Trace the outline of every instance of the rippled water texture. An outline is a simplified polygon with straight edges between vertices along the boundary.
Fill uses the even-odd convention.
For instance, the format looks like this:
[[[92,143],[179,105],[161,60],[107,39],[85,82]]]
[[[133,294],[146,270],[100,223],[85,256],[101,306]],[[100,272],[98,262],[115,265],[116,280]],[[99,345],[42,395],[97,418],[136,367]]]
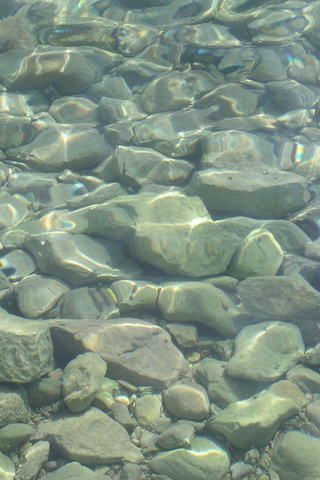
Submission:
[[[0,4],[0,478],[6,480],[111,480],[318,480],[320,476],[320,236],[320,1],[286,0],[3,0]]]

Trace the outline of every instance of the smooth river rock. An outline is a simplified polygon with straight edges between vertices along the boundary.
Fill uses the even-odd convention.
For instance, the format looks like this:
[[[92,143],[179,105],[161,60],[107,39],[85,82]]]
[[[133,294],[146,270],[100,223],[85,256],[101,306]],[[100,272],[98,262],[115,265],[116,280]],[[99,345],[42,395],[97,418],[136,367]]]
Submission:
[[[261,382],[266,382],[273,381],[281,376],[297,363],[303,354],[305,349],[304,344],[300,330],[296,325],[290,323],[272,322],[270,321],[244,327],[235,339],[235,349],[233,354],[226,367],[226,371],[228,375]]]
[[[105,322],[81,320],[52,320],[50,323],[53,340],[57,357],[74,357],[79,354],[88,351],[97,353],[108,363],[108,373],[118,379],[122,379],[137,385],[151,385],[160,389],[165,388],[182,377],[188,368],[188,363],[184,358],[182,354],[173,344],[168,333],[158,326],[141,320],[122,318],[118,320],[109,320]]]
[[[209,415],[210,405],[209,399],[205,390],[201,385],[193,382],[184,382],[180,381],[175,383],[165,390],[163,398],[164,404],[168,411],[177,418],[198,421],[205,419]]]

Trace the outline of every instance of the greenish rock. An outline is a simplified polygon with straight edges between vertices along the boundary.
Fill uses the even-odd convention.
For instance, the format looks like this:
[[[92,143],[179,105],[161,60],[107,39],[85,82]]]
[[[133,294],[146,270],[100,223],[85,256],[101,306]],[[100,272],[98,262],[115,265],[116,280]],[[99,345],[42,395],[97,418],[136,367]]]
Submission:
[[[0,382],[28,383],[37,379],[54,369],[53,356],[53,348],[48,323],[44,321],[43,322],[28,320],[16,316],[10,315],[3,310],[0,313]]]
[[[194,325],[185,323],[171,323],[166,325],[166,329],[168,330],[170,334],[175,340],[180,347],[185,348],[191,348],[197,345],[198,338],[198,334],[197,329]]]
[[[210,284],[202,282],[175,282],[170,284],[164,285],[160,292],[158,302],[159,308],[164,318],[169,321],[196,322],[202,323],[214,328],[220,333],[226,336],[234,336],[245,326],[251,323],[251,318],[243,308],[235,303],[226,293]]]
[[[219,289],[223,290],[225,292],[235,292],[238,284],[239,283],[237,279],[226,275],[221,275],[223,276],[219,276],[206,279],[203,280],[204,283],[208,283]]]
[[[53,101],[49,109],[49,112],[56,121],[56,122],[64,124],[83,124],[96,126],[99,122],[98,105],[87,98],[78,96],[74,97],[63,97]]]
[[[319,292],[312,288],[304,278],[299,275],[290,275],[288,276],[250,277],[242,281],[237,288],[238,293],[247,311],[254,316],[263,319],[276,319],[290,321],[297,321],[301,322],[305,317],[314,318],[318,318],[318,313],[320,305],[320,296]]]
[[[294,383],[305,393],[311,392],[315,394],[320,393],[320,374],[312,369],[300,364],[295,366],[288,371],[286,375],[286,379]]]
[[[121,472],[120,480],[140,480],[141,478],[141,467],[138,465],[128,463],[122,467]]]
[[[245,238],[233,257],[228,267],[228,274],[239,279],[243,279],[248,277],[268,275],[276,275],[284,258],[283,252],[280,246],[271,233],[262,229],[252,231],[246,238]]]
[[[163,224],[168,228],[168,224],[172,224],[173,228],[176,224],[185,223],[190,223],[196,219],[203,220],[210,220],[209,214],[202,201],[196,197],[189,197],[179,192],[169,192],[165,191],[160,193],[149,193],[133,195],[120,196],[105,203],[100,205],[96,205],[87,209],[83,209],[87,215],[89,224],[87,233],[114,239],[127,239],[129,234],[132,234],[137,226],[151,223],[156,224]]]
[[[26,217],[28,212],[27,208],[24,202],[17,196],[2,192],[0,196],[0,229],[14,227],[21,223]]]
[[[108,97],[128,100],[132,95],[131,90],[123,77],[106,75],[101,82],[97,82],[88,89],[87,93],[99,99],[104,96]]]
[[[113,182],[114,183],[103,184],[99,185],[93,190],[80,196],[77,196],[66,200],[67,207],[72,208],[81,208],[92,205],[99,204],[106,202],[111,199],[119,196],[126,195],[126,191],[123,189],[119,183]]]
[[[319,261],[320,257],[320,243],[319,239],[315,240],[315,241],[307,243],[305,250],[305,256]]]
[[[308,348],[305,353],[301,358],[301,362],[304,363],[308,365],[319,365],[320,363],[320,343],[319,343],[313,347]]]
[[[51,274],[53,270],[56,276],[74,285],[78,285],[95,282],[122,278],[128,276],[135,276],[140,273],[140,269],[137,264],[131,261],[125,253],[122,246],[108,240],[100,239],[96,239],[86,235],[74,235],[64,232],[49,232],[28,237],[25,241],[25,246],[34,256],[42,273]]]
[[[305,349],[302,335],[299,328],[295,325],[288,322],[283,323],[270,321],[248,326],[242,329],[235,339],[235,349],[233,355],[227,364],[226,369],[226,373],[231,376],[238,377],[259,382],[268,382],[276,380],[291,368],[296,365],[303,354]]]
[[[143,108],[148,114],[168,111],[179,110],[190,105],[193,99],[193,93],[186,81],[182,78],[180,74],[174,73],[171,73],[162,75],[150,82],[144,90],[141,96],[141,104]]]
[[[58,172],[62,171],[66,168],[70,168],[77,171],[98,165],[106,157],[107,147],[102,137],[95,128],[84,125],[65,125],[51,126],[38,134],[33,141],[25,145],[7,150],[6,155],[12,160],[20,162],[34,169],[46,172]]]
[[[49,455],[50,445],[48,441],[39,441],[29,447],[23,452],[22,457],[16,470],[15,480],[23,480],[36,478],[40,470],[44,464],[48,461]]]
[[[4,427],[11,424],[16,423],[27,423],[30,419],[30,410],[26,393],[23,387],[17,385],[5,384],[0,384],[0,403],[1,407],[0,412],[0,427]]]
[[[174,346],[168,333],[158,326],[145,321],[131,318],[123,318],[104,322],[97,320],[54,320],[50,322],[55,351],[57,358],[66,356],[73,357],[79,353],[91,351],[99,354],[108,363],[108,373],[115,378],[127,381],[138,386],[148,385],[158,389],[166,388],[184,375],[188,369],[189,365],[178,348]],[[140,362],[142,357],[144,361]]]
[[[140,110],[136,103],[130,100],[117,99],[109,97],[102,97],[99,103],[99,107],[102,119],[109,123],[115,123],[121,121],[127,121],[138,120],[142,119],[147,115],[142,111]]]
[[[228,453],[225,448],[221,446],[208,437],[199,436],[190,441],[190,449],[177,449],[166,452],[161,452],[152,459],[150,463],[151,469],[157,473],[162,475],[166,475],[173,480],[221,480],[227,472],[230,464]]]
[[[52,377],[44,377],[27,384],[26,388],[28,393],[29,403],[33,406],[37,406],[50,405],[55,402],[62,398],[61,386],[61,382],[58,378]]]
[[[164,432],[160,434],[157,440],[157,444],[162,448],[166,450],[171,450],[179,448],[188,448],[193,437],[195,432],[195,429],[191,423],[181,421],[176,424],[169,427]]]
[[[0,452],[0,464],[1,480],[13,480],[16,478],[15,475],[15,467],[13,463],[9,457]]]
[[[95,466],[99,465],[125,461],[134,463],[138,463],[142,462],[144,458],[139,449],[130,442],[129,436],[125,429],[106,414],[95,408],[92,407],[80,413],[49,421],[38,425],[31,439],[34,441],[47,440],[56,451],[71,461],[79,461],[86,466]]]
[[[30,122],[30,118],[25,118],[20,116],[16,116],[5,113],[0,113],[1,126],[0,127],[0,149],[5,150],[17,147],[24,143],[23,141],[25,133],[28,132],[31,138],[32,136]]]
[[[157,305],[157,301],[159,293],[160,287],[150,282],[129,280],[120,280],[112,283],[111,289],[116,298],[119,309],[121,313],[131,311],[136,309],[151,310],[155,310]]]
[[[302,207],[312,198],[307,188],[308,180],[296,174],[278,171],[269,171],[265,173],[233,171],[206,169],[194,174],[187,189],[188,194],[199,196],[209,210],[232,214],[241,214],[261,218],[281,218]]]
[[[62,391],[64,400],[66,404],[72,412],[80,412],[86,409],[91,403],[102,385],[107,369],[107,364],[97,353],[87,352],[86,353],[79,355],[68,363],[63,372],[62,381]]]
[[[60,308],[61,318],[77,318],[79,319],[84,318],[98,318],[100,314],[100,310],[94,298],[92,290],[87,287],[83,287],[81,288],[75,289],[66,294],[61,301]]]
[[[120,394],[120,387],[119,383],[115,380],[110,379],[105,377],[99,390],[93,400],[92,405],[102,410],[102,411],[106,411],[110,410],[111,406],[115,402],[115,398]]]
[[[210,401],[221,408],[225,408],[231,403],[246,399],[254,395],[258,390],[258,385],[254,382],[248,381],[241,379],[230,377],[226,374],[227,362],[218,360],[213,358],[206,358],[197,363],[195,374],[195,380],[203,386],[206,390]]]
[[[63,297],[70,290],[68,285],[58,279],[33,274],[23,279],[14,287],[13,294],[18,307],[22,315],[27,318],[36,318],[46,313],[52,309],[61,297]]]
[[[270,468],[278,474],[280,480],[306,480],[319,478],[320,473],[320,440],[302,432],[294,431],[289,431],[281,438],[276,443],[271,457]]]
[[[145,427],[149,426],[152,422],[160,417],[161,407],[161,403],[157,395],[145,395],[138,398],[135,403],[134,409],[134,413],[137,420],[140,425]]]
[[[124,184],[135,188],[139,188],[152,183],[163,185],[178,185],[186,181],[190,176],[194,168],[193,164],[183,160],[169,158],[154,150],[149,148],[119,146],[115,150],[110,165],[110,167],[118,180]]]
[[[37,269],[37,265],[33,257],[29,254],[24,251],[19,249],[14,250],[9,252],[0,258],[3,265],[0,269],[2,273],[3,271],[11,281],[16,281],[20,280],[25,277],[32,274]]]
[[[180,419],[192,420],[199,421],[204,419],[209,415],[210,405],[206,391],[202,386],[196,383],[178,381],[165,390],[163,397],[164,404],[169,413]]]
[[[129,409],[127,405],[116,399],[112,404],[110,408],[111,413],[114,420],[124,427],[127,431],[132,432],[137,426],[137,421],[131,415],[129,411]],[[148,415],[148,413],[145,414]]]
[[[12,451],[16,451],[22,444],[26,443],[32,434],[34,430],[32,426],[27,424],[21,423],[11,423],[0,429],[0,451],[4,453],[8,453]]]
[[[253,447],[258,448],[267,445],[276,433],[283,422],[295,416],[298,412],[306,403],[303,394],[299,388],[291,382],[285,381],[281,381],[272,385],[268,390],[264,390],[260,393],[246,400],[232,403],[223,410],[207,421],[207,428],[211,431],[224,435],[229,442],[238,448],[247,450]]]
[[[77,462],[70,462],[55,471],[42,476],[43,480],[74,480],[75,478],[78,480],[110,480],[110,477],[107,475],[96,473],[89,468],[83,466]]]

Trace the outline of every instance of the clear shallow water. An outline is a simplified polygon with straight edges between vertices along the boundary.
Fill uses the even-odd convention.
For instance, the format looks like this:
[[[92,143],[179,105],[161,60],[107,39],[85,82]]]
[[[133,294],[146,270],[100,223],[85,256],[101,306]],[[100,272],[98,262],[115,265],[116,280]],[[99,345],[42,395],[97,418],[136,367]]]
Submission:
[[[2,385],[25,385],[32,410],[33,442],[49,440],[35,476],[74,461],[92,469],[104,468],[111,478],[140,478],[145,479],[161,473],[172,479],[316,479],[320,474],[318,397],[320,392],[318,343],[319,295],[319,148],[320,2],[168,1],[20,1],[0,4],[0,120],[1,176],[0,208],[2,340]],[[50,429],[61,417],[67,418],[75,437],[56,440]],[[110,431],[113,418],[115,453],[107,453],[113,440],[95,432],[98,422]],[[27,478],[22,451],[15,447],[17,478]],[[132,442],[120,449],[120,424],[128,431]],[[171,421],[176,430],[162,437]],[[41,385],[52,381],[54,394]],[[92,351],[100,357],[76,357]],[[200,451],[204,461],[192,464]],[[29,422],[27,414],[15,422]],[[23,340],[26,331],[30,342]]]

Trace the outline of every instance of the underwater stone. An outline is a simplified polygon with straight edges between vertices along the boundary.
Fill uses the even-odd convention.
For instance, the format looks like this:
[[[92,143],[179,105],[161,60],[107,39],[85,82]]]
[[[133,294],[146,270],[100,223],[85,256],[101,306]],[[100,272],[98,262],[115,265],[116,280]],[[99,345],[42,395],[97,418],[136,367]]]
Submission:
[[[190,105],[193,99],[193,95],[185,80],[178,74],[174,73],[172,74],[166,74],[150,82],[141,95],[141,104],[143,108],[148,114],[181,109]]]
[[[262,218],[280,218],[302,207],[310,200],[311,196],[307,189],[308,181],[299,175],[277,171],[261,173],[255,172],[225,171],[219,171],[212,169],[206,169],[194,174],[186,191],[191,195],[198,195],[209,210],[232,214],[240,214]]]
[[[298,363],[305,350],[304,344],[301,333],[298,327],[290,323],[270,322],[262,322],[255,325],[251,325],[243,328],[235,339],[235,349],[233,355],[227,364],[226,369],[226,373],[231,376],[259,382],[267,382],[276,380],[292,367]]]
[[[41,322],[28,320],[8,314],[2,310],[0,325],[0,382],[28,383],[53,370],[53,350],[48,323],[44,321]]]
[[[210,406],[209,399],[205,390],[201,385],[193,382],[184,382],[180,381],[173,384],[164,392],[163,398],[164,404],[169,413],[178,418],[183,419],[198,421],[205,419],[209,414]]]
[[[49,108],[49,112],[56,121],[60,123],[75,124],[83,124],[96,126],[99,122],[98,105],[85,97],[63,97],[54,101]]]
[[[90,468],[84,467],[80,463],[76,462],[71,462],[66,464],[62,467],[58,469],[53,472],[43,475],[43,480],[73,480],[75,477],[78,480],[111,480],[111,478],[107,475],[96,473]]]

